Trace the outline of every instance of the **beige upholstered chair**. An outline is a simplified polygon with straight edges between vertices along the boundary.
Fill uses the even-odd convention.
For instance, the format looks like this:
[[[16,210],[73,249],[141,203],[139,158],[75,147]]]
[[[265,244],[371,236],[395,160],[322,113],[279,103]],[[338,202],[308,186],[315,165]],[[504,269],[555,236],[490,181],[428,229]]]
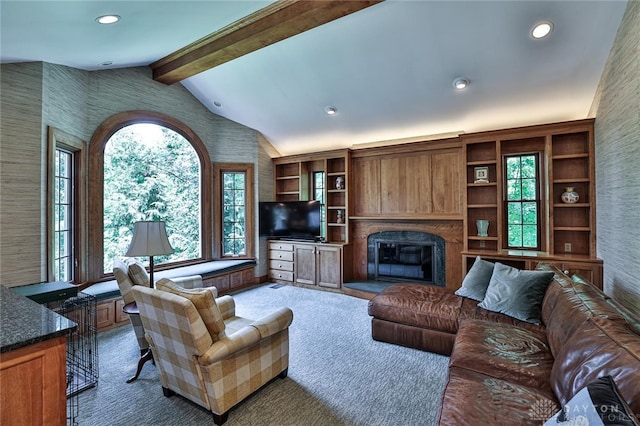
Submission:
[[[113,272],[119,287],[125,306],[135,301],[131,292],[132,288],[137,285],[145,287],[149,287],[149,276],[146,270],[142,264],[134,259],[131,259],[128,264],[124,263],[121,259],[117,258],[113,260]],[[151,359],[151,353],[147,354],[149,346],[145,336],[144,328],[139,314],[132,312],[129,309],[127,312],[135,334],[140,350],[141,359],[139,361],[137,370],[134,376],[127,380],[128,383],[136,380],[145,362]],[[201,276],[196,275],[187,277],[175,278],[174,281],[184,288],[203,288],[203,282]],[[215,287],[210,288],[218,295]]]
[[[113,273],[116,280],[125,305],[134,302],[133,294],[131,292],[134,285],[135,285],[129,274],[129,266],[119,259],[117,257],[113,262]],[[148,343],[144,337],[144,329],[139,315],[133,314],[129,314],[129,318],[135,333],[140,350],[141,355],[144,355],[148,348]],[[148,276],[146,286],[148,287]]]
[[[184,289],[167,279],[158,281],[156,289],[135,286],[132,291],[138,306],[148,341],[153,352],[165,396],[170,396],[176,393],[211,411],[216,424],[220,425],[226,421],[230,409],[277,376],[285,378],[288,370],[289,354],[288,328],[293,318],[293,312],[287,308],[281,308],[255,321],[235,316],[235,304],[231,296],[215,297],[215,292],[205,289]]]

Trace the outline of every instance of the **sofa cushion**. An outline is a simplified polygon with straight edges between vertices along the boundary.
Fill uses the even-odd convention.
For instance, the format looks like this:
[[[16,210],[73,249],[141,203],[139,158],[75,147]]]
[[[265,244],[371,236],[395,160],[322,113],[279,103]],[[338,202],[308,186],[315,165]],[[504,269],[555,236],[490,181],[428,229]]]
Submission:
[[[496,263],[485,297],[479,306],[488,310],[502,313],[524,321],[536,324],[541,324],[541,305],[547,288],[553,277],[553,272],[520,270],[500,263]]]
[[[558,426],[570,424],[582,424],[592,426],[640,426],[626,401],[621,396],[615,382],[611,376],[605,376],[597,379],[578,392],[562,409],[546,422],[544,426]]]
[[[481,302],[484,298],[493,273],[494,263],[484,260],[479,256],[477,256],[473,265],[465,277],[460,288],[455,293],[456,295],[469,298]]]
[[[439,419],[437,424],[442,426],[459,425],[524,425],[539,426],[559,409],[560,405],[552,392],[524,386],[458,367],[450,367],[449,372],[449,378],[441,401]]]
[[[551,391],[550,380],[550,375],[554,360],[547,344],[544,330],[528,330],[510,325],[492,322],[475,320],[461,321],[450,360],[450,366],[465,368],[489,376],[510,381],[525,386]]]
[[[429,328],[445,332],[456,333],[458,328],[458,318],[463,298],[454,295],[452,290],[423,284],[395,284],[385,289],[369,301],[368,308],[369,315],[379,319],[418,327]]]
[[[213,341],[215,342],[225,337],[225,325],[222,314],[216,303],[214,296],[214,292],[208,288],[203,288],[187,289],[183,288],[169,279],[163,278],[157,282],[156,288],[165,291],[181,296],[191,301],[200,315],[206,327],[210,334]]]
[[[471,319],[488,321],[515,326],[522,328],[534,330],[544,330],[544,325],[539,325],[523,321],[501,313],[490,311],[479,307],[477,302],[471,299],[465,298],[462,302],[459,319],[459,323],[462,321]]]
[[[615,381],[621,394],[630,406],[634,413],[640,413],[640,336],[631,329],[629,324],[623,319],[617,319],[594,317],[589,319],[580,326],[566,342],[556,357],[552,370],[551,379],[552,387],[562,404],[566,404],[578,391],[594,380],[605,375],[611,375]]]

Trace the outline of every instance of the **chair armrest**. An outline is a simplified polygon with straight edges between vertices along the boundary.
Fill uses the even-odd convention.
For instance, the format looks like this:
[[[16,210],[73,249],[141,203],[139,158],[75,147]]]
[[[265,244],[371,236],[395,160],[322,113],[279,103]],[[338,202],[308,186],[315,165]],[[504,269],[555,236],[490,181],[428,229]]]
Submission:
[[[291,309],[287,308],[280,308],[274,312],[257,320],[250,324],[250,325],[254,327],[259,331],[261,338],[265,338],[289,327],[293,319],[293,313]]]
[[[255,327],[247,326],[228,336],[212,344],[212,345],[199,359],[200,364],[204,366],[209,365],[222,360],[229,356],[234,354],[257,343],[261,340],[260,334]]]
[[[235,302],[231,296],[226,295],[216,298],[216,303],[221,313],[224,320],[235,316]]]
[[[170,278],[170,280],[182,287],[188,289],[199,288],[203,288],[203,281],[201,275],[194,275],[190,276]],[[215,293],[213,297],[217,296],[217,288]],[[207,287],[210,288],[216,288],[214,287]]]

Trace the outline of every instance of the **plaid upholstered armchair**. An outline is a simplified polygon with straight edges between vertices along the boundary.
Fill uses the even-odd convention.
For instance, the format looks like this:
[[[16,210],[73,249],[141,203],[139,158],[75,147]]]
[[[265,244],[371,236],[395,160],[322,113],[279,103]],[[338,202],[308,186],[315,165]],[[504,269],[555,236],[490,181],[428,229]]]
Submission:
[[[128,264],[123,262],[121,259],[117,258],[113,260],[113,273],[116,280],[125,305],[135,302],[131,291],[133,287],[137,285],[146,287],[150,286],[149,275],[143,265],[134,259],[131,259]],[[141,357],[135,375],[126,382],[130,383],[137,378],[144,363],[150,358],[145,356],[149,348],[148,342],[145,338],[145,331],[139,314],[132,313],[128,313],[140,350]],[[185,277],[177,278],[173,279],[177,284],[184,288],[203,288],[202,276],[197,275]],[[212,287],[212,291],[216,291],[215,287]]]
[[[235,304],[231,296],[215,297],[215,292],[208,289],[185,289],[167,279],[158,280],[155,290],[136,285],[132,291],[138,306],[148,342],[153,352],[165,396],[170,396],[176,393],[211,411],[216,424],[221,425],[227,420],[229,410],[262,386],[278,376],[284,379],[287,375],[289,358],[288,328],[293,318],[293,312],[287,308],[281,308],[255,321],[235,316]]]

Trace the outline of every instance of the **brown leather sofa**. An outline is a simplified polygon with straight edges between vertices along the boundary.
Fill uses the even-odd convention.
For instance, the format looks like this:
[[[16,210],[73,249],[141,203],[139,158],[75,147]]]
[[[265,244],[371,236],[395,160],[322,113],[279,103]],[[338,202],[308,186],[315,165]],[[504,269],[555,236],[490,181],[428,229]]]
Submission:
[[[450,356],[449,377],[441,402],[438,425],[540,425],[584,387],[599,377],[610,375],[633,413],[640,416],[640,320],[602,292],[588,283],[574,281],[554,266],[541,264],[537,269],[554,272],[554,278],[546,291],[542,305],[542,325],[536,325],[480,308],[477,301],[458,296],[448,289],[416,284],[398,284],[386,289],[371,300],[368,307],[372,320],[372,337],[378,340],[438,353]]]

